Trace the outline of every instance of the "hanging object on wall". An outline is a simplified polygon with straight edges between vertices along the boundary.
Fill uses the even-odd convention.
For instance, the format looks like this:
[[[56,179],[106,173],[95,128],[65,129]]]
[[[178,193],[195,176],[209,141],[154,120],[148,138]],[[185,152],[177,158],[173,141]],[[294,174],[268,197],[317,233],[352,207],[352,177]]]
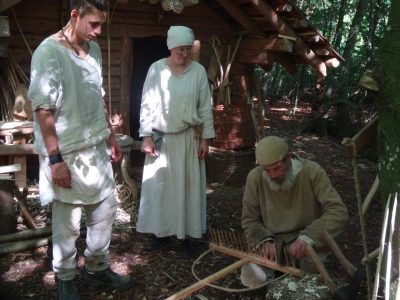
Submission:
[[[179,14],[180,13],[181,13],[184,7],[190,6],[196,4],[200,1],[196,0],[162,0],[161,3],[162,6],[164,10],[168,11],[172,11]]]
[[[0,16],[0,37],[10,37],[10,28],[8,16]]]

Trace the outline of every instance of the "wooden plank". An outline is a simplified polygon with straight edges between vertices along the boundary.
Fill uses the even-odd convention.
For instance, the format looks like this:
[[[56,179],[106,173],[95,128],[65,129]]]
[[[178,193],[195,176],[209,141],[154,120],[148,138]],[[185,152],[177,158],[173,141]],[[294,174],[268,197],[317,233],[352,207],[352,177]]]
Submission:
[[[356,157],[364,148],[367,145],[376,138],[377,134],[378,126],[378,118],[376,115],[371,121],[366,124],[360,131],[351,138],[347,138],[342,141],[342,143],[347,149],[349,153],[352,158]]]
[[[2,166],[0,168],[0,174],[5,173],[10,173],[17,172],[21,171],[21,165],[19,164],[12,164],[14,165]]]
[[[3,155],[11,156],[16,155],[26,155],[37,154],[33,144],[24,144],[10,145],[6,144],[4,145],[0,145],[0,156]]]
[[[237,33],[233,27],[220,15],[216,12],[214,8],[207,3],[205,2],[201,2],[200,5],[200,7],[202,7],[205,15],[209,15],[210,16],[228,32],[226,33],[233,34],[237,34]]]
[[[254,51],[249,51],[242,51],[238,54],[237,61],[239,62],[253,64],[268,64],[272,63],[271,58],[266,52]]]
[[[260,30],[258,26],[239,6],[232,1],[230,0],[216,0],[234,19],[246,29],[256,33],[257,35],[262,36],[264,32],[260,31]]]
[[[265,17],[267,22],[272,26],[281,34],[290,36],[297,37],[297,35],[290,27],[266,2],[259,0],[250,0],[256,9]],[[320,78],[324,78],[327,74],[326,70],[326,66],[322,60],[320,60],[316,54],[299,38],[295,41],[295,52],[299,54],[303,59],[307,63],[313,67],[316,71],[319,77]]]
[[[13,6],[21,1],[22,0],[2,0],[0,3],[0,12],[1,12]]]
[[[132,39],[125,37],[121,37],[121,51],[120,55],[121,59],[121,75],[120,79],[121,83],[120,91],[121,95],[120,102],[120,111],[123,122],[128,122],[130,119],[130,109],[129,111],[130,104],[130,100],[132,69]],[[125,131],[124,134],[129,134],[129,125],[124,127]]]
[[[290,41],[289,39],[277,37],[278,36],[273,36],[267,39],[263,38],[258,39],[244,38],[244,39],[240,46],[239,51],[255,50],[267,50],[281,52],[293,52],[293,41]]]
[[[13,159],[15,164],[19,164],[21,166],[21,170],[15,173],[15,181],[16,185],[20,188],[23,188],[27,186],[26,177],[27,179],[27,173],[26,156],[22,155],[17,155],[13,157]]]

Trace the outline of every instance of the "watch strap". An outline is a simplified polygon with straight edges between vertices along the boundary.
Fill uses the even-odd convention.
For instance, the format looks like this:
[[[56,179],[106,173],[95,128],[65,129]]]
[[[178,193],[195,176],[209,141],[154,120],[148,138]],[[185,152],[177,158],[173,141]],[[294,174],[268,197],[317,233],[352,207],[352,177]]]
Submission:
[[[50,165],[55,165],[55,164],[63,162],[63,159],[61,154],[60,153],[56,153],[58,154],[49,155],[49,159]]]

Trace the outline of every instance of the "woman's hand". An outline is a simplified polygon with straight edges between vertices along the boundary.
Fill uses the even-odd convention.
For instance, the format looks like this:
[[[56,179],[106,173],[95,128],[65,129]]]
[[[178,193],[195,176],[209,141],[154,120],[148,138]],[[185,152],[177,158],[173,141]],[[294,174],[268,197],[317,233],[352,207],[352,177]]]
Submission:
[[[108,139],[108,143],[111,150],[111,161],[113,162],[117,162],[121,160],[122,156],[121,148],[120,147],[113,134],[111,134]]]
[[[157,156],[156,151],[156,149],[153,138],[150,136],[145,136],[147,137],[143,137],[142,144],[142,151],[147,155],[153,156]]]
[[[200,140],[199,149],[199,155],[198,155],[200,159],[204,159],[207,155],[209,151],[208,139],[202,139]]]

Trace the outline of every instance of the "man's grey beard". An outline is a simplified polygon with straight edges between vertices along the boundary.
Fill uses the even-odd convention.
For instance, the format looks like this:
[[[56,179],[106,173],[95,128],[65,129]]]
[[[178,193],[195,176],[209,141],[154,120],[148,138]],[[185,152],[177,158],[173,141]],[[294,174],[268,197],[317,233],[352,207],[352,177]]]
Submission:
[[[288,170],[285,175],[284,180],[280,183],[279,183],[273,180],[264,172],[264,177],[266,180],[267,184],[271,190],[276,191],[282,191],[286,192],[290,190],[291,190],[295,183],[296,176],[298,172],[294,172],[293,168],[293,164],[291,164]]]

